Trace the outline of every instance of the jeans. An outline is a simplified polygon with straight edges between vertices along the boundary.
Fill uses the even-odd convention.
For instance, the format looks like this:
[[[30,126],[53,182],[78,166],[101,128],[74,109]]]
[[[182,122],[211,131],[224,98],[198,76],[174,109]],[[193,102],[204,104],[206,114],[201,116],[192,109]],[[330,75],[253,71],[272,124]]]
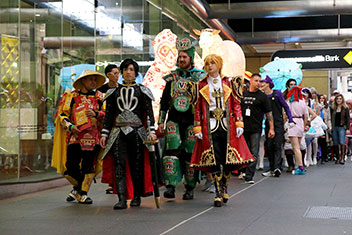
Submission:
[[[345,145],[346,131],[344,128],[345,127],[340,127],[337,126],[333,127],[333,142],[334,146],[341,145]]]
[[[256,162],[258,158],[259,149],[260,143],[260,138],[261,134],[259,131],[258,133],[244,132],[244,137],[248,147],[255,161],[253,162],[247,167],[246,168],[245,175],[246,173],[245,180],[252,180],[255,173],[256,167]]]

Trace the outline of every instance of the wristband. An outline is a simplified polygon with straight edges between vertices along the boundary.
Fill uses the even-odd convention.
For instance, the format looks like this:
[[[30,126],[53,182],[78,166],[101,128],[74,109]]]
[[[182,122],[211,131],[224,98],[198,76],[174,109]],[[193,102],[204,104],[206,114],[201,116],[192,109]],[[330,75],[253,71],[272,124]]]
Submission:
[[[73,129],[74,125],[71,125],[69,128],[70,132],[72,132],[72,127]]]

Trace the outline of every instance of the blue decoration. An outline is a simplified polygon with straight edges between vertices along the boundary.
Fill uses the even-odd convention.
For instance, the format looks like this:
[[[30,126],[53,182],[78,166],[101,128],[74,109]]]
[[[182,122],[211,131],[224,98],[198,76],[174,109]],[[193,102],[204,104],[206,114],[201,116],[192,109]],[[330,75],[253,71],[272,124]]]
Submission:
[[[301,83],[303,75],[301,70],[302,66],[302,65],[290,60],[276,60],[268,63],[262,67],[260,69],[260,75],[264,78],[268,75],[272,80],[274,84],[274,89],[283,91],[287,88],[285,86],[287,81],[292,78],[296,80],[298,86]]]
[[[68,67],[63,67],[60,71],[60,75],[58,79],[58,81],[65,92],[66,89],[70,90],[74,89],[72,85],[76,78],[86,69],[93,70],[91,71],[96,71],[95,66],[96,65],[90,64],[80,64],[76,65]]]

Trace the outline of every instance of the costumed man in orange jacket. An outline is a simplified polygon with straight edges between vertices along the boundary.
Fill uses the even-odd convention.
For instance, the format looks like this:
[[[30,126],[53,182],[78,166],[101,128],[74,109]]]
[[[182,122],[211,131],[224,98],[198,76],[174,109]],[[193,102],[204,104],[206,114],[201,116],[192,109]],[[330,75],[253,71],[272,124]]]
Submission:
[[[221,57],[214,54],[209,54],[205,59],[205,63],[204,68],[208,75],[197,83],[190,83],[190,93],[192,97],[196,97],[197,100],[193,100],[196,104],[195,109],[194,132],[197,139],[192,156],[191,163],[191,167],[212,173],[214,183],[216,190],[214,205],[216,207],[221,207],[222,203],[226,203],[229,198],[227,191],[231,171],[242,168],[254,161],[242,135],[243,133],[243,125],[240,101],[242,94],[243,78],[237,77],[230,81],[228,77],[222,77],[221,72],[223,61]]]
[[[101,126],[104,117],[104,113],[101,109],[103,104],[102,100],[103,96],[101,92],[95,90],[104,84],[105,78],[102,74],[89,70],[84,70],[80,76],[73,82],[74,91],[65,93],[64,94],[59,104],[57,115],[55,123],[56,127],[54,135],[54,141],[52,161],[52,167],[56,168],[58,173],[63,174],[66,179],[74,186],[66,199],[68,201],[73,201],[76,199],[79,203],[90,204],[93,202],[87,195],[93,179],[101,170],[101,163],[98,159],[100,148],[100,137],[99,122]]]

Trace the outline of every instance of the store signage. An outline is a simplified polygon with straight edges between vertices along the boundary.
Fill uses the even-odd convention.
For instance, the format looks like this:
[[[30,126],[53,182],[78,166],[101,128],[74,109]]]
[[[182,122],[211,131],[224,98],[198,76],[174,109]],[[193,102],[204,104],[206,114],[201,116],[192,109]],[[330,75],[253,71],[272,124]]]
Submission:
[[[271,58],[272,61],[280,59],[288,60],[292,60],[302,65],[302,69],[319,69],[342,68],[352,68],[352,48],[348,48],[344,49],[332,49],[310,50],[281,50],[274,53]]]

